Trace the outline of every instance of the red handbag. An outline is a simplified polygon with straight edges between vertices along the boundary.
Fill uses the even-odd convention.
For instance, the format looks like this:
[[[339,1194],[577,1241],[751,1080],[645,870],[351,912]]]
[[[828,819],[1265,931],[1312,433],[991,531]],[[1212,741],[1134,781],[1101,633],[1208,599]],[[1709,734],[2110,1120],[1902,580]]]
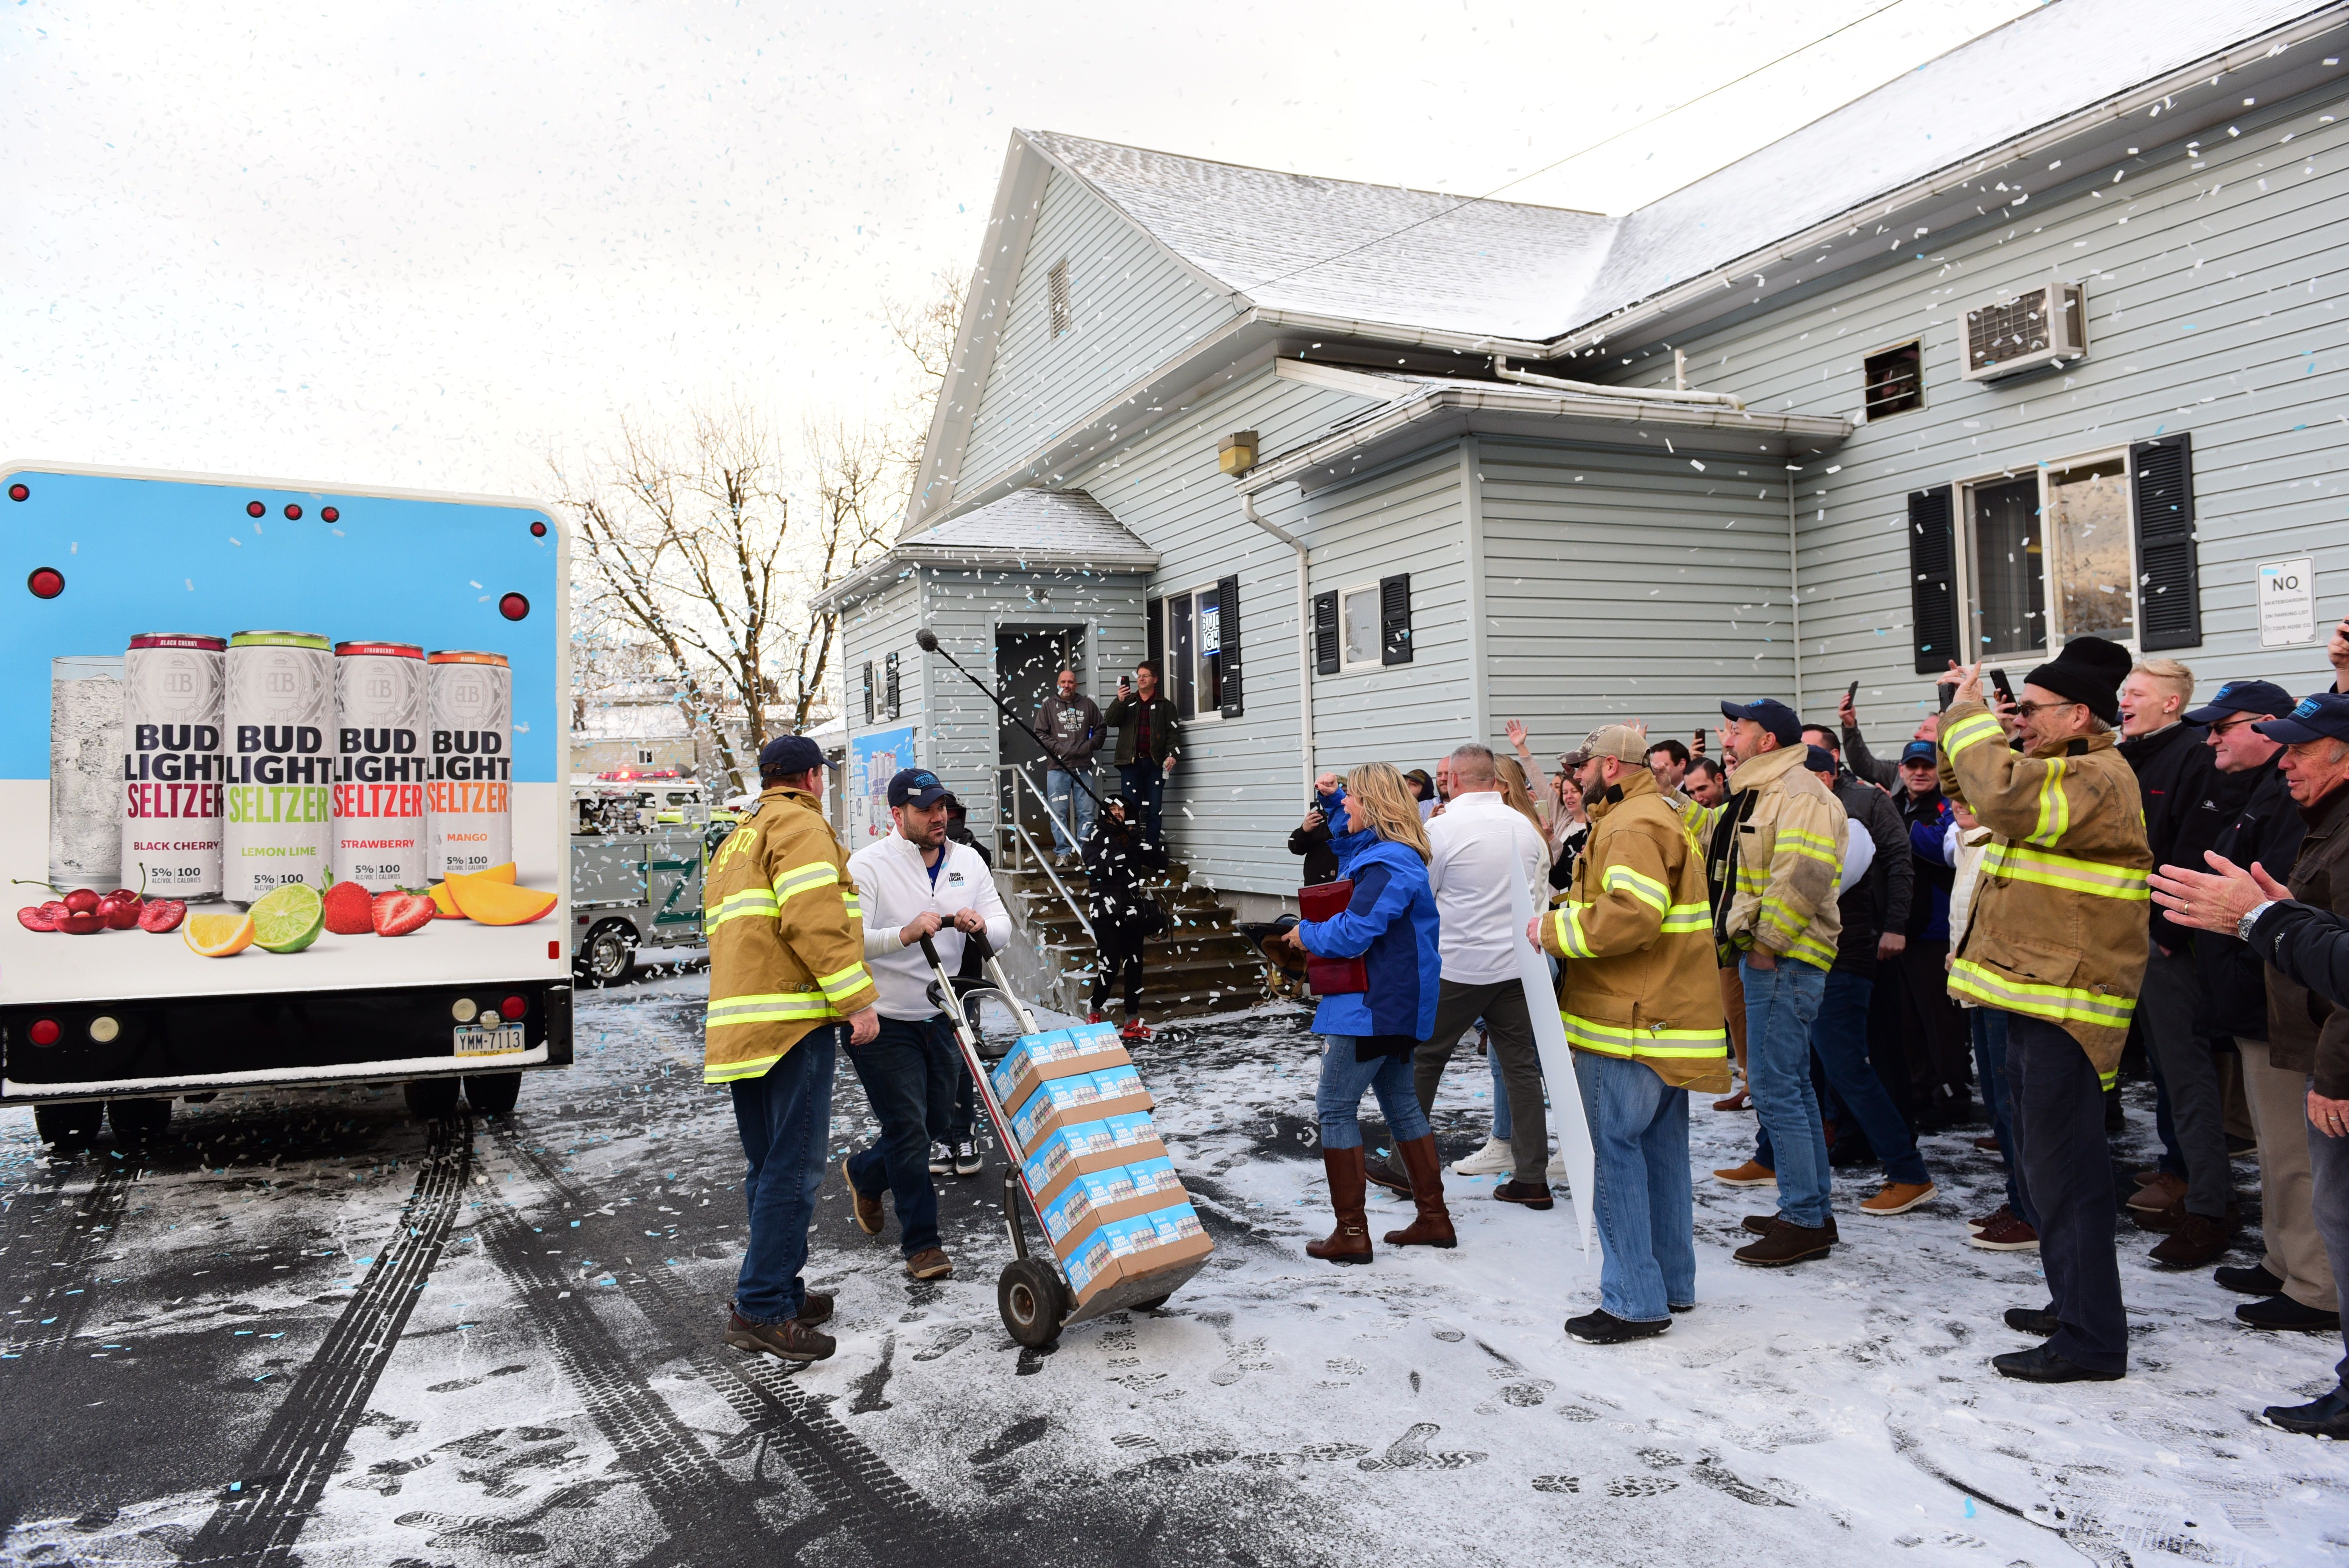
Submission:
[[[1362,957],[1329,958],[1307,953],[1307,984],[1317,996],[1367,993],[1368,987],[1367,969]],[[1301,888],[1299,892],[1300,920],[1318,923],[1334,918],[1349,907],[1354,885],[1350,878]]]

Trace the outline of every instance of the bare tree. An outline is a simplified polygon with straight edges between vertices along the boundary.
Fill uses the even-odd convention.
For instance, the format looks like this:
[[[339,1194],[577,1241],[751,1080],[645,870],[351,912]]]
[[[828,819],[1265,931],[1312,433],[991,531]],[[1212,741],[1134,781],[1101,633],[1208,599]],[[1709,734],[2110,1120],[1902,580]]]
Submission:
[[[895,469],[900,512],[917,481],[933,414],[952,366],[966,291],[951,271],[942,268],[934,274],[932,291],[925,303],[885,302],[880,317],[912,362],[913,370],[886,431],[888,459]]]

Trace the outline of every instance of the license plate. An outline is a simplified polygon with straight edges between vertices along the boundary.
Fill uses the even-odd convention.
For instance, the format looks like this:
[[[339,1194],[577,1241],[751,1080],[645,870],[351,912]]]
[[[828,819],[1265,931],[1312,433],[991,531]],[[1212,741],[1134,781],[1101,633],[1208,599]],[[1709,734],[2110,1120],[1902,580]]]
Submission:
[[[526,1049],[523,1026],[519,1023],[488,1027],[471,1026],[459,1026],[454,1031],[454,1055],[459,1057],[471,1057],[519,1053]]]

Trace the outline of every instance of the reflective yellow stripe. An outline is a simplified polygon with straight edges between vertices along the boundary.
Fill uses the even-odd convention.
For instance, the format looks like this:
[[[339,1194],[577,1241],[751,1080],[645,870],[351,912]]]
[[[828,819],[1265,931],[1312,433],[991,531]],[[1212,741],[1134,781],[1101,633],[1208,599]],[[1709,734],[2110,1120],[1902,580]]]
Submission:
[[[837,884],[843,880],[837,867],[829,862],[815,862],[789,870],[776,878],[773,883],[773,892],[778,903],[784,903],[796,894],[820,887]]]
[[[826,976],[818,977],[817,984],[827,997],[835,1000],[850,995],[872,984],[869,975],[862,962]]]
[[[1665,934],[1679,934],[1695,933],[1710,933],[1713,927],[1710,908],[1705,903],[1670,905],[1661,929]]]
[[[2040,788],[2037,818],[2033,831],[2027,836],[2030,841],[2051,846],[2058,842],[2068,830],[2070,820],[2068,800],[2062,788],[2066,765],[2063,758],[2050,758]]]
[[[766,888],[754,888],[729,895],[706,913],[705,930],[712,933],[721,924],[737,918],[758,916],[771,919],[778,917],[779,909],[775,895]]]
[[[1970,715],[1942,732],[1941,743],[1944,753],[1953,760],[1964,750],[1977,744],[1992,740],[2003,741],[2004,733],[1997,720],[1987,714]]]
[[[2125,1029],[2132,1020],[2135,998],[2103,995],[2084,988],[2057,986],[2021,981],[1993,972],[1976,961],[1961,959],[1952,965],[1948,989],[1989,1006],[2055,1021]]]
[[[2059,854],[2025,845],[1993,840],[1982,865],[1982,875],[2027,882],[2067,891],[2128,901],[2149,901],[2147,872]]]
[[[1757,892],[1768,884],[1766,869],[1754,869],[1741,865],[1736,873],[1737,889],[1741,892]]]
[[[861,902],[853,891],[843,892],[844,913],[853,918],[861,919]]]
[[[1588,958],[1595,956],[1582,933],[1581,917],[1582,905],[1569,904],[1558,909],[1554,915],[1556,938],[1562,954],[1567,957]]]
[[[1646,1029],[1597,1021],[1562,1011],[1560,1015],[1569,1046],[1599,1054],[1628,1057],[1703,1058],[1726,1056],[1729,1045],[1725,1027],[1714,1029]]]
[[[804,991],[736,995],[712,999],[706,1009],[706,1027],[713,1028],[746,1024],[823,1020],[835,1016],[825,995],[812,989]]]
[[[1798,920],[1783,902],[1775,898],[1764,899],[1757,911],[1758,918],[1773,926],[1791,939],[1799,937],[1811,923],[1807,920]]]
[[[1670,903],[1670,890],[1661,882],[1619,864],[1609,867],[1605,874],[1603,884],[1608,891],[1627,891],[1661,913],[1667,912]]]
[[[1785,956],[1811,964],[1819,968],[1831,970],[1837,956],[1835,950],[1807,931],[1795,938],[1789,947]]]
[[[777,1054],[744,1061],[706,1065],[704,1076],[705,1084],[724,1083],[762,1075],[780,1060],[784,1053]]]

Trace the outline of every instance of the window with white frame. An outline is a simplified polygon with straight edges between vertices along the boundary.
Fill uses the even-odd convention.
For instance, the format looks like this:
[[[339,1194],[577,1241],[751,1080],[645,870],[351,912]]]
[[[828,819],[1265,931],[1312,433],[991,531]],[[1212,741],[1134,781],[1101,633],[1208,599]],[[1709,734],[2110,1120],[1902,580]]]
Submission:
[[[1962,601],[1968,620],[1966,642],[1973,657],[1992,659],[2045,652],[2073,636],[2093,634],[2133,645],[2137,639],[2137,565],[2127,453],[2116,451],[2064,459],[2020,475],[2003,473],[1961,484]]]
[[[1175,703],[1179,717],[1186,721],[1220,719],[1224,702],[1220,587],[1214,583],[1164,597],[1158,610],[1163,618],[1160,640],[1164,655],[1164,694]]]
[[[1379,667],[1382,662],[1383,646],[1381,584],[1373,582],[1340,590],[1340,668],[1347,671]]]

